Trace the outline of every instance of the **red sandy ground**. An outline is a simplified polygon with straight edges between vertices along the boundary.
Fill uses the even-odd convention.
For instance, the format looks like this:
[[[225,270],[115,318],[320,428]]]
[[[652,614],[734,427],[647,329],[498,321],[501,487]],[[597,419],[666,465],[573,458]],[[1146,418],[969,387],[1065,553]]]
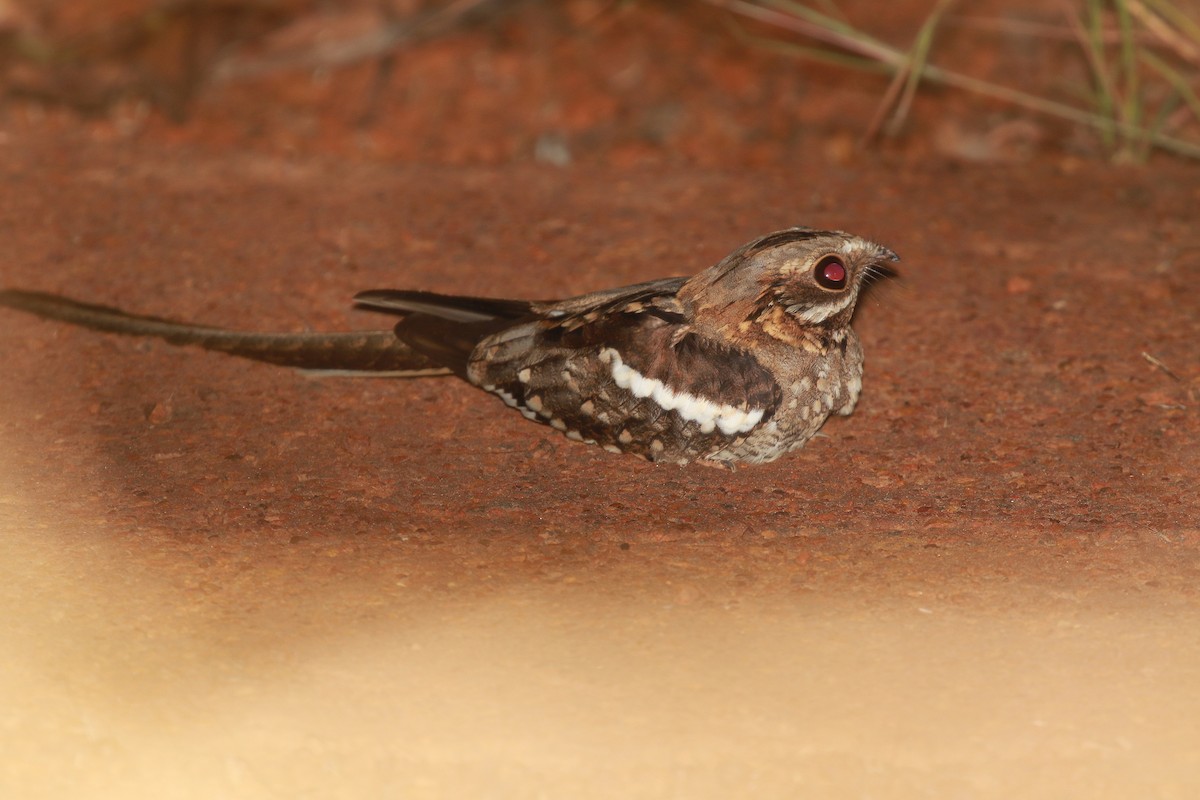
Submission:
[[[883,89],[882,80],[807,68],[738,45],[708,13],[683,21],[665,5],[576,2],[538,6],[400,50],[381,94],[371,99],[376,62],[318,74],[293,70],[203,87],[177,122],[131,98],[94,117],[39,99],[10,100],[3,117],[0,282],[227,327],[336,329],[387,324],[347,306],[355,290],[396,286],[489,295],[554,296],[699,270],[755,234],[798,223],[851,229],[901,252],[903,278],[872,293],[858,314],[869,370],[860,408],[789,459],[736,472],[655,466],[571,443],[455,381],[319,380],[234,359],[90,333],[0,312],[0,563],[2,788],[5,796],[225,795],[592,796],[1193,796],[1200,787],[1199,641],[1200,303],[1200,167],[1160,156],[1141,166],[1112,167],[1090,136],[934,92],[920,94],[908,138],[863,151],[853,147]],[[984,74],[1032,74],[1063,57],[1036,51],[1001,65],[982,49],[971,64]],[[920,8],[873,22],[902,44],[920,22]],[[56,30],[98,24],[82,4],[38,20]],[[547,134],[571,153],[565,167],[536,162],[537,141]],[[323,19],[307,14],[291,32],[310,45]],[[59,79],[36,71],[9,78],[50,91]],[[945,42],[947,58],[972,51],[962,31]]]

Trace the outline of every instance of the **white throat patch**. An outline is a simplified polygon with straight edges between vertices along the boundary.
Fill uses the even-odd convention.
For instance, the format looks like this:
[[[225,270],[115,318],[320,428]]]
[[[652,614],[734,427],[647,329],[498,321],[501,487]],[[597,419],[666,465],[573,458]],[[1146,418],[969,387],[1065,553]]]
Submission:
[[[635,397],[650,398],[665,410],[675,412],[685,420],[698,423],[702,433],[709,433],[718,428],[727,436],[750,431],[763,417],[764,409],[740,409],[728,404],[714,402],[685,392],[673,390],[661,381],[645,376],[624,363],[619,353],[614,348],[604,348],[600,353],[600,361],[610,365],[612,376],[617,385],[630,391]]]
[[[799,319],[810,324],[818,324],[847,308],[855,298],[854,294],[849,294],[837,302],[819,305],[800,311],[798,306],[788,307],[788,312],[793,314]]]

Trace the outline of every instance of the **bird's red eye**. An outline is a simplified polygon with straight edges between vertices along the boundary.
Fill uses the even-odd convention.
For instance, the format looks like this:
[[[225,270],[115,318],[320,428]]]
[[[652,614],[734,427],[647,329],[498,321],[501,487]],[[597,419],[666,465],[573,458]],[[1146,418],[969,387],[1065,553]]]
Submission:
[[[827,256],[818,263],[814,272],[814,276],[818,284],[824,288],[831,290],[840,290],[846,286],[847,271],[843,263],[837,258],[833,256]]]

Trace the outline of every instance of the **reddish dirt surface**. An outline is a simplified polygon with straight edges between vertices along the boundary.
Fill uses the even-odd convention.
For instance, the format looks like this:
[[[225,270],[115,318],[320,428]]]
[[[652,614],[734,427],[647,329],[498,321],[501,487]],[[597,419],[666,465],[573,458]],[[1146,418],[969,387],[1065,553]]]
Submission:
[[[1200,638],[1200,358],[1199,166],[1162,157],[1121,169],[1101,161],[1089,136],[1030,121],[1031,139],[986,138],[1014,112],[957,117],[961,98],[922,96],[909,138],[863,152],[852,147],[882,89],[879,80],[808,71],[739,46],[706,14],[685,25],[662,7],[573,2],[549,13],[540,5],[402,49],[369,125],[357,125],[376,67],[372,62],[312,78],[290,71],[207,87],[188,100],[184,122],[128,99],[91,118],[42,97],[10,100],[3,116],[0,285],[43,289],[162,316],[266,330],[375,328],[387,320],[348,308],[357,289],[403,286],[489,295],[557,296],[702,269],[751,236],[797,223],[849,229],[897,249],[904,277],[872,292],[855,321],[869,359],[864,397],[855,413],[785,460],[735,472],[650,465],[571,443],[458,382],[318,379],[226,357],[96,334],[0,310],[0,653],[0,792],[6,796],[313,796],[797,796],[1193,797],[1200,788]],[[571,163],[537,163],[538,141]],[[907,11],[894,24],[915,31],[920,13]],[[42,26],[75,25],[66,12]]]

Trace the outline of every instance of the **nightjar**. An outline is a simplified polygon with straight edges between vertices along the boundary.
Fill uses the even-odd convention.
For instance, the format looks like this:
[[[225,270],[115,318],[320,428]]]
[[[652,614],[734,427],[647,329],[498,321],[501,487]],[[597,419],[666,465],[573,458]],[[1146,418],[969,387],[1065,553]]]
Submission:
[[[254,333],[191,325],[23,290],[0,291],[0,304],[99,330],[155,337],[272,363],[312,370],[407,376],[453,374],[496,396],[530,420],[549,425],[572,439],[657,462],[725,465],[768,462],[806,443],[832,413],[851,414],[861,390],[863,353],[850,323],[864,280],[890,273],[894,252],[849,233],[797,227],[758,237],[694,277],[662,279],[555,301],[489,299],[404,290],[368,290],[353,298],[360,307],[402,315],[393,331],[326,333]]]

